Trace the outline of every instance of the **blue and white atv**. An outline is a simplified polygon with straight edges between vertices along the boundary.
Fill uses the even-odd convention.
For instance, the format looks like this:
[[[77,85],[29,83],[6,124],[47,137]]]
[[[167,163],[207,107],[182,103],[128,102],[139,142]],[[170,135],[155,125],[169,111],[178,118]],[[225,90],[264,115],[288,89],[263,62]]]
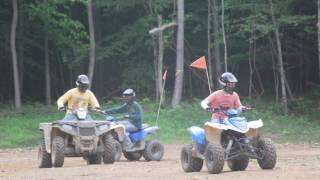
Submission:
[[[122,153],[128,161],[136,161],[140,159],[142,155],[146,161],[160,161],[162,158],[164,154],[164,148],[162,144],[157,140],[146,140],[147,137],[152,134],[155,134],[159,127],[155,126],[150,126],[146,124],[143,124],[142,128],[143,129],[138,131],[129,133],[129,137],[132,143],[134,144],[132,148],[127,148],[127,150],[125,144],[124,146],[124,141],[120,141],[117,137],[113,137],[118,141],[115,141],[116,152],[115,159],[117,161],[119,161],[121,157]],[[118,123],[113,116],[106,116],[106,120],[113,123],[117,124]]]
[[[273,169],[275,166],[277,157],[275,148],[271,140],[267,138],[262,138],[260,135],[260,128],[264,125],[261,119],[249,122],[243,117],[238,117],[239,111],[234,109],[230,109],[228,110],[216,110],[213,112],[223,112],[227,117],[218,123],[206,122],[203,129],[195,126],[188,128],[188,131],[192,137],[193,143],[182,148],[181,153],[181,163],[182,167],[185,172],[199,172],[202,168],[204,159],[209,173],[217,174],[223,170],[224,163],[226,160],[229,167],[232,171],[241,171],[246,169],[250,159],[257,159],[259,166],[263,169]],[[247,107],[242,110],[249,110]]]

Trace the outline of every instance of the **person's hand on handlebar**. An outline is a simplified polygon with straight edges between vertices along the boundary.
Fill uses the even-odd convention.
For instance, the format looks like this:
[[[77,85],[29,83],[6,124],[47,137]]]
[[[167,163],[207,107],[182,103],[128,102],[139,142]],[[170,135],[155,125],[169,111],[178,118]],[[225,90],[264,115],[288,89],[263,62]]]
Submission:
[[[249,111],[253,109],[252,107],[248,106],[241,106],[241,110],[244,111]]]
[[[64,107],[60,107],[57,109],[61,112],[66,112],[66,108]]]
[[[205,109],[207,110],[206,111],[210,112],[214,112],[214,109],[210,107],[209,107]]]

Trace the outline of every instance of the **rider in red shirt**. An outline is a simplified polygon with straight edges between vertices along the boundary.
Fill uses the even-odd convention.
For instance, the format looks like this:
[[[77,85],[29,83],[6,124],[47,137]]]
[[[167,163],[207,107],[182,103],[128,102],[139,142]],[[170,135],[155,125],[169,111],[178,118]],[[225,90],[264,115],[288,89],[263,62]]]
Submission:
[[[238,81],[235,76],[231,73],[229,72],[224,72],[219,79],[219,83],[223,86],[223,89],[219,90],[216,91],[211,94],[201,102],[201,107],[206,110],[210,110],[213,111],[213,110],[218,108],[229,109],[229,108],[242,110],[241,109],[242,105],[239,96],[234,90]],[[226,117],[223,112],[217,112],[212,114],[212,122],[218,123]]]

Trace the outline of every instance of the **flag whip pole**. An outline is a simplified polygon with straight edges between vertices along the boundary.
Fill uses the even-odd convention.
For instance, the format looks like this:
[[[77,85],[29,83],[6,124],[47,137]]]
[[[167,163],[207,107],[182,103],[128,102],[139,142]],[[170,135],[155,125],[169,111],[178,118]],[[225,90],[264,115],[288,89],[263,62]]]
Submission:
[[[158,126],[158,121],[160,110],[163,97],[164,89],[166,81],[167,70],[166,70],[163,77],[163,81],[164,81],[162,86],[162,90],[161,91],[159,104],[157,113],[156,122],[156,126]]]
[[[205,71],[206,69],[206,73],[208,84],[208,86],[210,94],[211,94],[212,90],[211,92],[211,88],[209,78],[208,71],[206,67]]]

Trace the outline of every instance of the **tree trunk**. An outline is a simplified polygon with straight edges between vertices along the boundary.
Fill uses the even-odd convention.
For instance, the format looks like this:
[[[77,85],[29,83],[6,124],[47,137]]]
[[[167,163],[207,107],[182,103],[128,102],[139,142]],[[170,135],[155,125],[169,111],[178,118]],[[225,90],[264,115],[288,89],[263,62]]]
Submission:
[[[216,86],[214,87],[218,87],[218,83],[219,84],[217,80],[220,75],[222,74],[221,71],[221,64],[220,47],[220,43],[219,36],[220,38],[219,27],[219,21],[218,4],[218,0],[213,0],[213,19],[214,23],[213,27],[214,39],[214,48],[215,66],[215,73],[216,79],[215,77]]]
[[[208,17],[207,24],[207,37],[208,45],[207,49],[208,53],[208,59],[207,57],[208,63],[208,69],[209,79],[210,87],[213,87],[212,78],[213,77],[212,74],[213,74],[212,71],[212,61],[211,52],[212,48],[211,37],[212,36],[211,33],[211,26],[212,18],[211,20],[212,13],[211,11],[212,7],[211,0],[208,0],[208,14],[207,19]]]
[[[276,101],[278,104],[279,100],[279,80],[278,73],[279,71],[278,64],[277,64],[275,56],[277,56],[277,54],[276,50],[274,46],[275,46],[273,42],[272,38],[269,34],[268,38],[270,42],[271,53],[272,63],[273,71],[274,83],[274,87],[276,95]]]
[[[224,25],[224,0],[221,0],[221,4],[222,14],[221,18],[222,32],[223,39],[224,45],[224,55],[225,71],[226,72],[228,71],[227,58],[227,48],[226,39]]]
[[[95,59],[95,43],[94,30],[93,17],[93,13],[92,0],[88,0],[88,19],[89,25],[90,43],[90,58],[89,62],[88,75],[90,82],[90,88],[92,83],[94,73]]]
[[[318,21],[317,25],[318,29],[318,77],[320,82],[320,0],[316,1],[319,3],[317,3],[318,5]]]
[[[281,84],[282,100],[284,111],[286,115],[288,112],[288,108],[286,91],[285,78],[285,73],[283,65],[282,51],[281,47],[280,34],[279,36],[278,26],[275,17],[273,9],[273,5],[272,0],[269,0],[270,7],[273,24],[275,33],[276,40],[278,53],[279,66],[280,70],[280,80]]]
[[[183,84],[184,60],[184,0],[178,0],[177,9],[178,7],[177,16],[177,22],[178,26],[177,31],[177,56],[176,63],[175,82],[173,96],[172,101],[172,105],[173,107],[177,106],[180,102],[181,100]]]
[[[253,41],[254,39],[253,44],[253,68],[256,73],[256,75],[260,88],[260,92],[257,91],[259,99],[263,94],[264,93],[264,89],[260,74],[256,66],[256,38],[254,33],[253,37]]]
[[[19,37],[18,52],[18,56],[17,56],[19,60],[19,75],[20,89],[21,95],[22,97],[23,83],[24,59],[24,10],[24,4],[23,0],[21,0],[19,6],[19,14],[18,18],[19,20],[18,31]]]
[[[46,20],[45,24],[45,28],[44,36],[45,34],[44,40],[46,41],[44,41],[45,65],[45,73],[46,95],[46,105],[50,105],[51,103],[51,92],[50,69],[49,56],[48,41],[48,25]],[[45,0],[46,6],[47,4],[47,0]]]
[[[252,41],[250,38],[249,43],[249,54],[248,52],[249,56],[249,61],[248,59],[249,63],[249,82],[248,95],[251,99],[252,95],[252,91],[253,85],[252,79],[254,71],[253,73],[252,63],[251,54],[252,50],[251,52],[252,46]]]
[[[153,35],[153,42],[155,42],[154,45],[155,43],[153,51],[154,59],[154,66],[155,78],[155,82],[156,88],[155,90],[156,94],[155,98],[157,102],[158,101],[160,96],[158,79],[158,51],[157,51],[158,49],[156,41],[154,37]]]
[[[50,105],[51,103],[51,91],[50,74],[50,68],[49,57],[48,40],[48,35],[47,28],[44,29],[46,29],[45,32],[45,40],[44,44],[45,56],[45,73],[46,95],[46,105]],[[45,26],[47,27],[47,23]]]
[[[285,76],[285,83],[286,89],[288,93],[289,97],[289,99],[293,99],[293,94],[287,79]]]
[[[158,60],[157,71],[157,75],[158,91],[160,96],[159,96],[159,100],[163,101],[161,103],[164,101],[164,97],[160,98],[163,94],[163,88],[162,90],[163,85],[162,83],[163,59],[164,48],[163,39],[163,32],[161,29],[158,34],[158,47],[159,45],[158,54]],[[162,17],[160,14],[158,17],[158,27],[160,28],[162,25]]]
[[[18,19],[18,15],[17,0],[12,0],[13,10],[13,15],[11,29],[11,33],[10,40],[11,44],[12,62],[13,67],[14,85],[15,108],[20,108],[21,106],[21,95],[19,77],[18,64],[17,57],[15,41],[16,41],[16,30]]]

